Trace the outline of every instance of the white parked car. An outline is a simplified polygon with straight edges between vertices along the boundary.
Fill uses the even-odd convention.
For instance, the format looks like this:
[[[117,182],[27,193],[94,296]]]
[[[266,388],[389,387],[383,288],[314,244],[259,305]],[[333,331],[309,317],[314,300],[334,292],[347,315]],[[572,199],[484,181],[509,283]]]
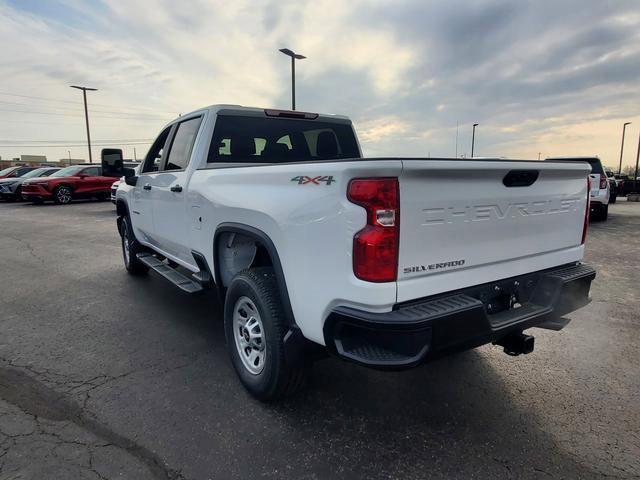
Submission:
[[[589,288],[596,271],[582,263],[588,204],[588,165],[583,163],[445,159],[363,158],[351,121],[341,116],[218,105],[181,116],[165,127],[153,144],[139,173],[124,170],[126,180],[115,192],[125,268],[133,275],[153,270],[187,293],[216,290],[224,304],[224,322],[231,360],[244,386],[258,399],[273,400],[296,390],[303,382],[309,362],[308,352],[319,348],[345,360],[375,368],[398,369],[411,367],[443,354],[494,342],[513,355],[533,351],[533,338],[522,331],[535,326],[558,330],[566,324],[560,317],[588,303]]]
[[[591,189],[590,204],[592,219],[597,220],[606,221],[608,217],[608,211],[611,195],[611,187],[609,181],[602,165],[601,160],[597,157],[555,157],[545,159],[556,162],[587,162],[591,167],[590,177],[591,181]]]
[[[120,184],[124,181],[124,177],[115,180],[111,186],[110,193],[111,202],[114,204],[116,203],[116,192]],[[124,162],[123,166],[126,168],[131,168],[137,173],[139,170],[141,163],[139,162]]]

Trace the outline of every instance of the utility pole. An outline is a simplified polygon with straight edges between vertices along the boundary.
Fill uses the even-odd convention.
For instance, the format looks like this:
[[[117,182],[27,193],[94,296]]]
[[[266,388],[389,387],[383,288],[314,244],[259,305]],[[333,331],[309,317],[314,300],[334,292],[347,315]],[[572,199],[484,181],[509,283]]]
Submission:
[[[538,155],[538,161],[540,161],[541,157],[541,152],[539,152]]]
[[[637,151],[636,160],[634,180],[634,189],[636,193],[640,192],[638,188],[638,179],[637,181],[638,175],[638,169],[640,157],[640,134],[639,136],[638,147]]]
[[[136,147],[134,147],[134,161],[137,161],[136,151]]]
[[[283,48],[279,50],[279,51],[288,56],[291,57],[291,65],[292,87],[292,110],[296,110],[295,97],[295,59],[301,60],[307,58],[301,54],[297,54],[291,50],[287,48]]]
[[[474,123],[473,125],[472,136],[471,154],[471,158],[475,157],[474,156],[474,150],[475,136],[475,132],[476,128],[479,124],[478,123]]]
[[[619,166],[618,173],[620,176],[621,172],[623,156],[624,143],[625,139],[625,134],[626,126],[632,123],[630,122],[625,122],[623,125],[621,148]]]
[[[97,88],[86,87],[73,85],[69,87],[82,90],[83,94],[84,106],[85,117],[87,138],[89,158],[89,163],[92,163],[92,156],[90,136],[90,132],[88,115],[87,100],[86,91],[97,91]]]
[[[456,124],[456,133],[455,152],[455,158],[458,158],[458,141],[459,125],[459,121],[457,121]]]
[[[68,150],[69,166],[71,166],[71,155],[70,150]]]

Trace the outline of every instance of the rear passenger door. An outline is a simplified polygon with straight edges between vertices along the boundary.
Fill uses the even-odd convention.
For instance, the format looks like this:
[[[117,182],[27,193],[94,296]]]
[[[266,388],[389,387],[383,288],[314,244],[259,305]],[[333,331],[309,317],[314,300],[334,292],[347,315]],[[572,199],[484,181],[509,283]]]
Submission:
[[[157,247],[163,252],[190,265],[195,265],[188,243],[190,228],[186,197],[187,168],[190,162],[194,144],[202,122],[203,116],[197,116],[183,120],[175,125],[169,140],[167,152],[153,183],[153,212],[154,234]]]

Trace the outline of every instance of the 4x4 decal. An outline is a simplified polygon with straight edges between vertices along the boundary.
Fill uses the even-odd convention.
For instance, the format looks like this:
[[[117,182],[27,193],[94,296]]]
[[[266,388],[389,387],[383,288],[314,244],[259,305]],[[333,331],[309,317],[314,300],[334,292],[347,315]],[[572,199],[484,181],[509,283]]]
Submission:
[[[304,176],[296,176],[291,179],[291,181],[295,181],[300,185],[312,184],[316,185],[320,185],[320,183],[324,183],[328,186],[335,182],[333,176],[318,176],[314,177]]]

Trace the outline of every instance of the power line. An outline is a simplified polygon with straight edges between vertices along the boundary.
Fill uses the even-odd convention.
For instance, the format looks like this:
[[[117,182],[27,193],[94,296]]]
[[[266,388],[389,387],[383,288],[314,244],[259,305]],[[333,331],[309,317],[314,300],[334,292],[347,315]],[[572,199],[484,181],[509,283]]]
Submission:
[[[5,123],[14,123],[35,124],[52,125],[56,125],[77,126],[82,125],[82,121],[74,122],[60,122],[52,121],[50,122],[34,120],[24,120],[14,119],[0,118],[0,122]],[[115,123],[108,123],[100,122],[101,127],[113,126],[117,126],[121,127],[123,124],[130,123],[134,123],[149,122],[149,119],[119,119],[123,122]]]
[[[78,144],[66,144],[38,145],[34,145],[12,144],[8,145],[2,144],[1,143],[0,148],[54,148],[58,147],[62,148],[73,147],[86,147],[86,142]],[[128,143],[114,142],[108,143],[92,143],[92,146],[100,146],[129,145],[149,145],[153,142],[132,142]]]
[[[0,145],[7,143],[23,143],[27,144],[32,143],[53,143],[51,144],[60,143],[80,143],[84,140],[25,140],[13,139],[11,140],[0,140]],[[153,139],[143,138],[145,139],[107,139],[97,140],[97,142],[105,142],[103,143],[112,142],[142,142],[153,141]]]
[[[51,102],[55,102],[71,104],[76,105],[77,103],[73,101],[69,100],[56,99],[49,97],[32,96],[30,95],[17,94],[6,92],[0,92],[0,95],[10,96],[15,97],[33,99],[43,100]],[[116,108],[121,108],[117,105],[97,103],[92,103],[92,105],[101,106],[111,107]],[[138,110],[153,110],[153,107],[128,107],[129,109]]]
[[[92,117],[101,118],[123,119],[130,118],[155,118],[168,120],[171,117],[146,115],[129,114],[123,113],[124,117],[117,115],[98,115],[92,114]],[[30,111],[10,109],[4,109],[0,108],[0,111],[5,112],[42,115],[64,116],[69,117],[74,117],[76,116],[69,113],[46,112],[38,111]]]
[[[0,104],[14,105],[16,106],[32,108],[45,108],[49,110],[58,110],[69,111],[81,113],[84,111],[80,108],[66,107],[55,106],[41,105],[36,105],[27,103],[13,102],[9,102],[0,100]],[[122,115],[131,115],[137,117],[152,117],[165,118],[164,116],[155,114],[134,113],[128,112],[125,110],[109,110],[93,109],[92,107],[91,112],[119,114]]]

